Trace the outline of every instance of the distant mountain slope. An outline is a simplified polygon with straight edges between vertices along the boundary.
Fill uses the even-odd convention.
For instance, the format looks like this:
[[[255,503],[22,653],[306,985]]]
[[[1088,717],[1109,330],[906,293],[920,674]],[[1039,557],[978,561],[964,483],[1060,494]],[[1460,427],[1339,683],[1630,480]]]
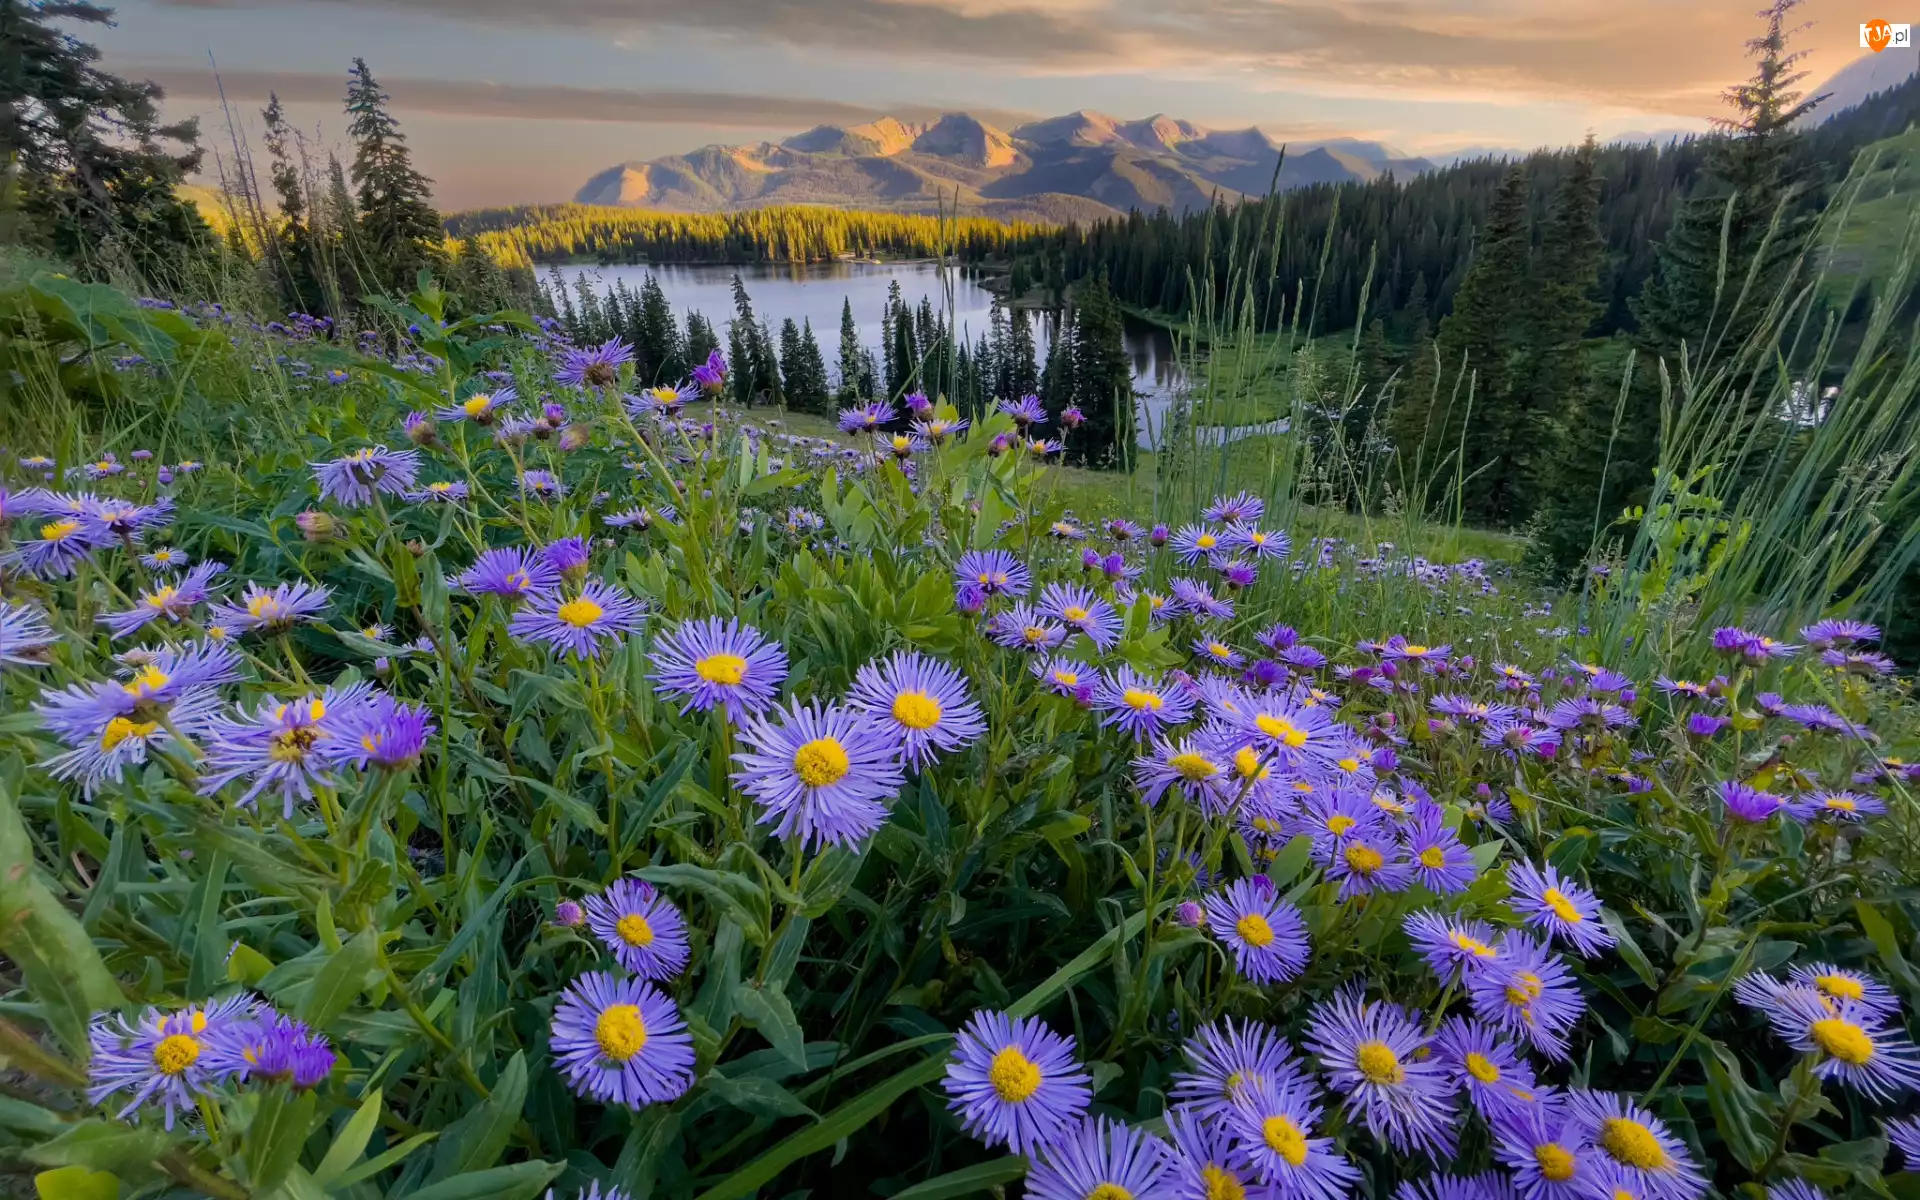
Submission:
[[[1404,177],[1433,169],[1433,163],[1372,142],[1344,139],[1289,147],[1283,164],[1280,145],[1259,129],[1213,130],[1160,114],[1133,122],[1086,110],[1002,130],[968,113],[949,113],[928,124],[886,119],[851,127],[823,125],[773,144],[704,147],[684,154],[614,166],[591,177],[574,196],[576,203],[697,212],[800,203],[907,212],[931,212],[959,203],[963,210],[1009,219],[1087,220],[1135,209],[1189,211],[1213,202],[1321,183],[1368,180],[1390,172]]]
[[[1841,69],[1823,83],[1809,91],[1808,95],[1828,97],[1810,117],[1814,124],[1823,123],[1842,112],[1857,106],[1871,96],[1902,84],[1920,69],[1920,49],[1910,48],[1901,49],[1890,48],[1877,53],[1868,52]]]

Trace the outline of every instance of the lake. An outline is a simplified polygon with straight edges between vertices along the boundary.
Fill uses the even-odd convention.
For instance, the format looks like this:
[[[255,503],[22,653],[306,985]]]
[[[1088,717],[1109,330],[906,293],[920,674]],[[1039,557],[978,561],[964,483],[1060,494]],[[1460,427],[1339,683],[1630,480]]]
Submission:
[[[885,263],[836,261],[816,264],[568,266],[558,268],[570,287],[583,275],[597,291],[609,291],[618,280],[637,293],[646,275],[652,273],[681,320],[688,310],[699,311],[722,336],[734,310],[732,280],[736,273],[741,277],[757,316],[776,333],[783,321],[810,322],[828,364],[836,362],[842,304],[850,301],[862,342],[880,358],[880,323],[891,284],[897,281],[906,304],[916,309],[924,296],[938,313],[950,312],[959,335],[971,346],[989,329],[995,297],[968,271],[944,272],[931,262]],[[1124,320],[1124,346],[1133,363],[1133,381],[1140,411],[1139,444],[1152,449],[1180,376],[1167,329],[1129,316]],[[1039,362],[1042,367],[1060,316],[1056,310],[1031,313]]]

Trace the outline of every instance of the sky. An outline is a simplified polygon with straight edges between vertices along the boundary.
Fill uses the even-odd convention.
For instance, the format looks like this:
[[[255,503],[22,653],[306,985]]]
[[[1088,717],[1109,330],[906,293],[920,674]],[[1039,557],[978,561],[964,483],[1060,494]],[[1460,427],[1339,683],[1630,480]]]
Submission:
[[[166,86],[168,116],[199,114],[210,176],[259,141],[259,107],[275,89],[313,147],[336,148],[345,136],[340,100],[352,58],[368,59],[444,209],[568,199],[598,169],[714,144],[775,140],[821,123],[852,124],[889,114],[912,120],[962,108],[1002,126],[1085,108],[1133,119],[1160,112],[1219,129],[1257,125],[1282,141],[1357,136],[1421,155],[1472,147],[1527,148],[1619,134],[1706,128],[1722,89],[1749,73],[1743,42],[1761,31],[1754,0],[855,0],[125,0],[111,29],[87,32],[114,71]],[[1880,16],[1858,0],[1805,0],[1795,17],[1811,24],[1795,37],[1815,84],[1860,55],[1858,23]]]

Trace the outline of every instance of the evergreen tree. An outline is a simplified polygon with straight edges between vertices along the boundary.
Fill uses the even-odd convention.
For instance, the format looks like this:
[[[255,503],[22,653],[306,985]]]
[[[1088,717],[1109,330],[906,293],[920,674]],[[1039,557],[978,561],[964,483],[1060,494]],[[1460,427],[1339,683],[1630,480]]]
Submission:
[[[99,27],[110,23],[111,11],[81,0],[40,3],[29,0],[0,0],[0,242],[18,240],[41,244],[91,277],[124,263],[156,284],[174,285],[193,257],[218,244],[195,210],[175,196],[175,185],[199,166],[198,125],[192,120],[163,125],[158,106],[165,93],[152,82],[129,82],[98,68],[98,48],[53,26],[61,18]]]
[[[689,369],[706,362],[712,351],[720,348],[720,342],[702,313],[689,309],[685,323],[686,328],[685,359]]]
[[[311,230],[299,172],[294,164],[289,144],[292,136],[276,93],[270,92],[270,102],[262,114],[272,182],[279,206],[278,220],[270,225],[271,244],[264,249],[284,303],[292,310],[316,314],[325,310],[325,299],[316,279]]]
[[[805,369],[801,361],[800,334],[798,325],[789,317],[783,321],[779,336],[779,365],[783,383],[783,392],[790,406],[797,411],[808,411],[804,405],[804,395],[806,390]]]
[[[638,316],[634,340],[638,357],[647,365],[648,376],[662,384],[670,384],[685,377],[691,367],[671,308],[655,276],[650,272],[644,279],[638,300]]]
[[[751,404],[756,394],[753,363],[747,341],[742,334],[742,322],[732,320],[728,325],[727,357],[730,365],[728,379],[734,402],[744,407]]]
[[[1022,307],[1013,310],[1008,344],[1006,373],[999,392],[1000,397],[1010,399],[1037,392],[1040,386],[1039,370],[1031,321],[1028,311]]]
[[[442,221],[431,200],[431,182],[413,167],[410,151],[397,120],[386,110],[389,97],[378,85],[363,59],[357,57],[351,70],[345,108],[350,118],[348,132],[356,147],[350,173],[356,188],[361,231],[377,285],[388,292],[411,292],[420,269],[438,270],[445,266]]]
[[[891,303],[888,325],[890,333],[887,388],[889,398],[895,399],[919,387],[920,347],[916,344],[912,310],[903,302]],[[897,296],[897,282],[892,291]]]
[[[1464,457],[1465,507],[1479,520],[1504,520],[1512,515],[1515,450],[1523,440],[1538,434],[1519,428],[1511,391],[1513,359],[1520,348],[1528,302],[1525,290],[1529,276],[1530,238],[1527,215],[1527,181],[1522,167],[1512,167],[1494,201],[1450,315],[1441,323],[1438,342],[1446,371],[1460,371],[1465,382],[1437,422],[1443,450],[1454,449]]]
[[[1787,50],[1795,30],[1787,22],[1802,0],[1774,0],[1764,12],[1766,32],[1748,43],[1748,54],[1759,61],[1752,78],[1722,94],[1735,115],[1717,120],[1722,135],[1710,141],[1702,180],[1680,206],[1657,252],[1656,267],[1633,306],[1643,346],[1670,358],[1685,346],[1691,356],[1730,352],[1745,342],[1787,277],[1812,228],[1812,197],[1797,193],[1793,159],[1799,135],[1794,127],[1825,97],[1806,97],[1794,88],[1808,73],[1797,68],[1806,53]],[[1723,237],[1725,284],[1721,285]]]
[[[1103,468],[1123,468],[1131,452],[1134,429],[1131,361],[1125,351],[1122,315],[1103,273],[1076,289],[1071,352],[1073,374],[1071,396],[1086,418],[1081,427],[1066,434],[1069,456],[1085,465]]]
[[[832,411],[830,387],[826,367],[821,349],[808,319],[803,321],[800,343],[800,383],[797,390],[790,379],[788,401],[791,406],[803,411],[826,415]]]
[[[903,309],[903,302],[899,283],[896,279],[890,281],[881,324],[881,341],[885,370],[885,380],[890,394],[897,393],[899,383],[908,367],[899,361],[895,327],[898,313]]]
[[[840,324],[838,363],[838,384],[834,398],[843,407],[854,405],[866,394],[860,385],[867,355],[861,343],[851,307],[850,298],[845,298]]]

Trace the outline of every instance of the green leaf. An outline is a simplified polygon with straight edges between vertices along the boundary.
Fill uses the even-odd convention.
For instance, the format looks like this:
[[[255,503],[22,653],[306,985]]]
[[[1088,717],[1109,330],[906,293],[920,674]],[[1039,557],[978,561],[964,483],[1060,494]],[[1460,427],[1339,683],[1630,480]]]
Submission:
[[[523,1112],[527,1087],[527,1073],[524,1052],[516,1052],[500,1075],[487,1099],[478,1106],[447,1126],[442,1132],[427,1181],[435,1182],[493,1166],[507,1147],[510,1134]]]
[[[120,1189],[119,1180],[111,1174],[75,1165],[35,1174],[34,1183],[39,1200],[118,1200]]]
[[[361,1157],[376,1128],[382,1105],[382,1092],[376,1086],[367,1092],[360,1106],[339,1132],[312,1177],[314,1181],[323,1187],[343,1173]]]
[[[284,1087],[272,1087],[260,1093],[254,1115],[243,1140],[248,1181],[256,1192],[270,1191],[283,1180],[297,1162],[299,1154],[312,1128],[316,1097],[310,1090],[294,1094]]]
[[[161,1130],[102,1119],[89,1119],[76,1124],[51,1140],[21,1151],[22,1157],[34,1164],[51,1167],[79,1165],[120,1175],[130,1171],[151,1170],[153,1163],[174,1146],[174,1139]]]
[[[801,894],[803,902],[802,915],[813,919],[825,916],[836,905],[856,879],[864,861],[865,849],[857,853],[835,847],[816,856],[802,877]]]
[[[226,977],[229,982],[243,983],[251,987],[257,987],[275,965],[258,951],[242,943],[235,943],[226,963]]]
[[[801,1116],[816,1117],[816,1113],[784,1087],[772,1080],[764,1077],[728,1078],[716,1072],[709,1073],[703,1085],[709,1093],[730,1106],[760,1117],[773,1118]]]
[[[8,783],[0,776],[0,915],[0,952],[14,964],[53,1032],[71,1053],[84,1058],[88,1050],[87,1027],[92,1013],[119,1008],[126,1000],[78,917],[61,905],[42,880],[30,840]]]
[[[1313,844],[1313,839],[1305,834],[1293,838],[1276,854],[1267,871],[1268,878],[1279,888],[1287,886],[1305,870],[1309,862]]]
[[[1717,1128],[1725,1145],[1749,1171],[1756,1171],[1769,1155],[1773,1127],[1762,1105],[1762,1095],[1744,1081],[1738,1058],[1716,1043],[1703,1059],[1707,1075],[1707,1098]]]
[[[1028,1169],[1028,1160],[1015,1154],[946,1173],[896,1193],[891,1200],[950,1200],[991,1190],[1024,1177]]]
[[[340,1193],[363,1181],[374,1177],[396,1165],[407,1157],[414,1151],[438,1137],[437,1131],[415,1135],[364,1162],[349,1169],[330,1184],[329,1191]]]
[[[565,1163],[551,1163],[536,1160],[462,1175],[435,1183],[407,1194],[404,1200],[531,1200],[565,1169]]]
[[[338,1016],[346,1010],[379,970],[379,935],[371,930],[365,930],[355,936],[322,965],[306,993],[299,1016],[313,1027],[324,1029]]]
[[[723,913],[735,921],[745,937],[757,946],[764,946],[767,940],[767,932],[756,914],[748,909],[728,886],[724,873],[691,864],[677,864],[644,868],[633,874],[661,886],[686,888],[699,893]]]
[[[1658,977],[1650,961],[1619,914],[1608,906],[1602,910],[1601,918],[1616,939],[1616,948],[1620,956],[1644,985],[1651,989],[1658,987]]]
[[[751,982],[743,982],[735,989],[734,1002],[736,1013],[748,1024],[757,1030],[784,1057],[804,1069],[806,1063],[805,1040],[790,1003],[779,986],[755,987]]]

